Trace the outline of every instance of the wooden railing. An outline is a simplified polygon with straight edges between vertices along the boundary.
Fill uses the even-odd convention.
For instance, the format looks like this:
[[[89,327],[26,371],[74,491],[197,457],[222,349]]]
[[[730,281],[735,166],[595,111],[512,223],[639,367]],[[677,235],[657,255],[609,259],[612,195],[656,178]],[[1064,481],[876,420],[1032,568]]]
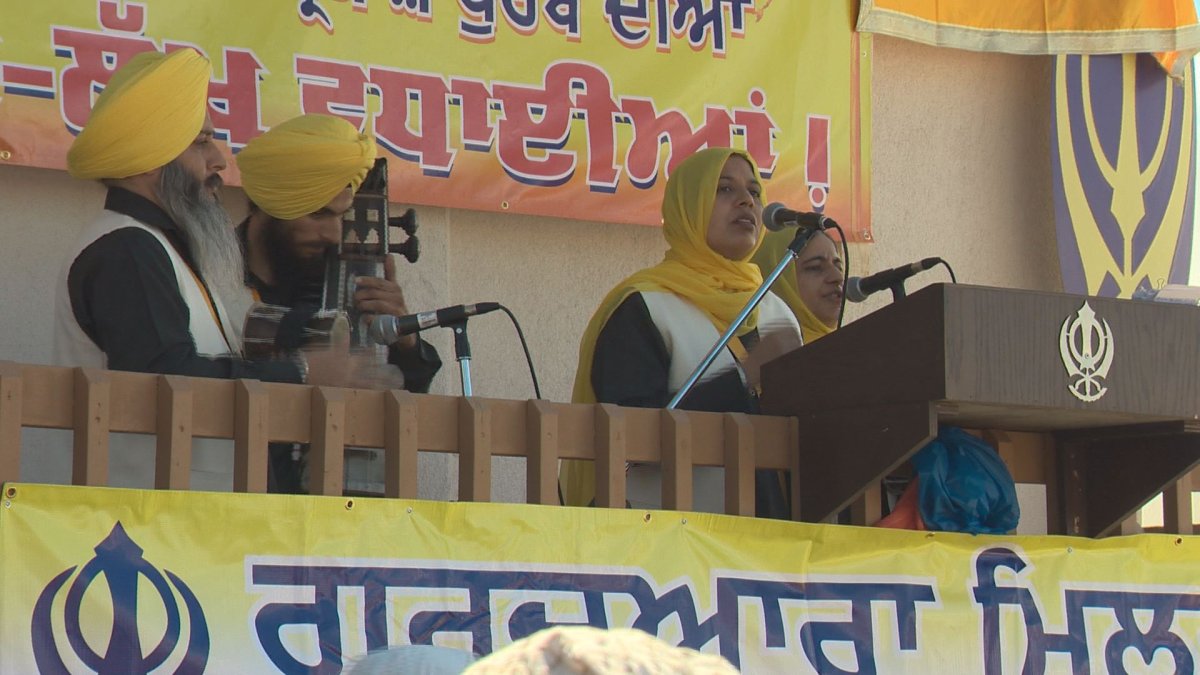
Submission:
[[[155,488],[189,490],[193,437],[233,439],[234,491],[265,492],[267,487],[267,445],[271,442],[309,443],[309,489],[315,495],[342,495],[345,447],[383,449],[384,497],[417,498],[417,452],[453,453],[459,456],[458,498],[463,501],[490,501],[492,456],[526,458],[526,501],[535,504],[558,504],[558,459],[595,460],[597,505],[611,507],[625,505],[625,462],[660,462],[663,468],[663,507],[689,511],[693,504],[691,473],[694,466],[724,466],[726,513],[754,516],[754,469],[767,468],[797,472],[797,424],[794,418],[627,408],[604,404],[587,405],[410,394],[402,391],[361,390],[145,374],[0,362],[0,483],[20,480],[22,427],[73,430],[72,484],[107,486],[110,431],[156,435]],[[1042,434],[1011,434],[991,439],[1019,483],[1054,483],[1052,454],[1044,451]],[[1193,534],[1192,490],[1200,480],[1200,470],[1164,491],[1164,532]],[[854,510],[856,524],[870,521],[861,502]],[[799,520],[797,482],[792,480],[793,517]]]
[[[598,506],[625,506],[625,462],[661,462],[664,474],[663,507],[690,511],[692,504],[692,466],[724,466],[727,513],[754,516],[754,468],[796,470],[796,422],[792,418],[625,408],[606,404],[586,405],[410,394],[406,392],[346,389],[56,367],[0,362],[0,482],[19,480],[22,427],[73,429],[72,484],[98,486],[108,485],[109,432],[126,432],[156,435],[155,488],[188,490],[193,437],[233,439],[234,491],[265,492],[267,485],[267,444],[275,441],[310,444],[309,485],[312,494],[341,495],[343,490],[343,452],[347,446],[383,449],[385,497],[417,498],[417,452],[453,453],[459,455],[459,500],[490,501],[492,456],[523,457],[527,460],[527,502],[557,505],[558,459],[595,460]]]

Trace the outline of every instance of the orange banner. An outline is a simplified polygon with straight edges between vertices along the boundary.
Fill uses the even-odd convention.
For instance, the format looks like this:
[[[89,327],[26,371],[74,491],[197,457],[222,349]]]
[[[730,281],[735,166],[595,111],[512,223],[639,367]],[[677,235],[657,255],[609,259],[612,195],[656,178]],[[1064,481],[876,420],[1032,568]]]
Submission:
[[[854,2],[773,2],[762,0],[612,0],[602,3],[577,0],[460,0],[456,3],[421,0],[307,0],[285,3],[90,0],[26,6],[6,13],[0,34],[0,162],[62,169],[67,146],[87,120],[93,100],[115,70],[138,52],[196,47],[215,64],[209,110],[232,155],[266,128],[302,113],[333,113],[376,135],[390,157],[392,199],[397,202],[605,221],[657,225],[664,178],[678,161],[704,146],[746,148],[763,168],[770,197],[796,209],[821,211],[840,222],[854,240],[870,239],[867,189],[869,45],[853,31]],[[236,168],[231,166],[226,182],[238,184]]]
[[[1077,54],[1156,53],[1161,64],[1173,75],[1181,75],[1187,62],[1200,46],[1200,32],[1194,0],[977,0],[970,2],[938,2],[934,0],[862,0],[858,23],[860,31],[890,35],[934,45],[972,50],[1027,54]]]

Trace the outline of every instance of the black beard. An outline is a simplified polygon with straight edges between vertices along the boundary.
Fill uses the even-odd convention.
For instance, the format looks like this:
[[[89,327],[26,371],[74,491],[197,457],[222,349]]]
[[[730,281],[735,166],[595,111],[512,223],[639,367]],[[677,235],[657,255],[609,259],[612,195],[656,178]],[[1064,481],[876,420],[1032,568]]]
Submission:
[[[323,284],[325,273],[325,258],[306,259],[297,255],[287,232],[287,225],[281,220],[271,217],[264,228],[263,242],[266,247],[272,275],[277,286],[296,288]]]

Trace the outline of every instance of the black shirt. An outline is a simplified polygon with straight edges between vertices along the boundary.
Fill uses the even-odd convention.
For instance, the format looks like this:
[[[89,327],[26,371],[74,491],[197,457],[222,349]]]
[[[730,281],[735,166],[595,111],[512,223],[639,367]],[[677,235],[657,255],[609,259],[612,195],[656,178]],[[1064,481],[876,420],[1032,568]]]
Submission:
[[[158,239],[148,232],[133,227],[118,229],[99,238],[84,249],[71,264],[67,280],[72,311],[80,327],[107,356],[108,369],[229,379],[248,378],[280,382],[300,383],[300,372],[291,362],[254,362],[228,357],[206,357],[198,354],[190,330],[190,311],[181,292],[171,260]],[[197,269],[181,231],[164,210],[148,199],[121,188],[109,188],[104,208],[133,218],[150,227],[160,229],[193,271]]]
[[[669,390],[670,354],[641,294],[636,292],[627,297],[610,316],[598,335],[593,355],[591,379],[597,401],[635,407],[665,408],[675,393]],[[715,412],[758,413],[757,400],[746,387],[737,368],[714,377],[700,380],[681,401],[679,409]],[[738,338],[747,349],[752,349],[759,339],[756,328]]]

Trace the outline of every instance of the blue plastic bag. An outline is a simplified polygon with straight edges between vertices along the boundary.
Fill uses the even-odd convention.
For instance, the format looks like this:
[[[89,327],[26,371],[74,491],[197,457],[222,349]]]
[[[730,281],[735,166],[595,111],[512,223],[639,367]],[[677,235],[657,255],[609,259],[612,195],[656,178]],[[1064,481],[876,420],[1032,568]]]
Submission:
[[[914,455],[912,462],[919,480],[919,510],[926,525],[930,530],[1001,534],[1014,530],[1019,522],[1020,512],[1013,479],[1003,461],[989,445],[958,427],[947,426],[941,428],[937,437]]]

